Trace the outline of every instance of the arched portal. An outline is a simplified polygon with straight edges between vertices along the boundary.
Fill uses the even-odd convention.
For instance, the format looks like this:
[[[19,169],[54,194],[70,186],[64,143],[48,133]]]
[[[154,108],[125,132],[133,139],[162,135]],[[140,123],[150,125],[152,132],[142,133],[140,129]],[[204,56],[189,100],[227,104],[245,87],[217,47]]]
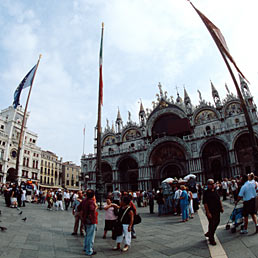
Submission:
[[[16,171],[14,168],[9,168],[7,172],[7,176],[6,181],[9,182],[15,182],[17,180],[17,176]]]
[[[155,122],[152,129],[152,135],[153,139],[154,139],[166,136],[176,136],[182,139],[184,135],[187,135],[191,133],[191,128],[189,120],[186,118],[181,118],[177,115],[173,114],[165,114],[161,116],[155,121]]]
[[[150,164],[152,164],[154,168],[153,181],[153,188],[158,188],[163,180],[169,177],[175,177],[180,178],[187,174],[186,157],[184,148],[179,144],[175,142],[165,142],[158,145],[152,152],[150,156]]]
[[[160,177],[161,181],[162,181],[169,177],[174,178],[174,177],[179,178],[181,175],[181,169],[177,164],[172,162],[173,163],[168,162],[170,163],[164,165],[164,166],[161,167],[160,172]]]
[[[138,165],[134,158],[128,157],[126,157],[119,163],[118,168],[118,173],[120,185],[120,189],[123,191],[127,191],[129,190],[134,191],[138,190]]]
[[[238,162],[240,169],[240,173],[243,174],[247,174],[254,170],[253,158],[252,149],[250,142],[249,135],[250,134],[247,133],[240,135],[236,141],[234,147],[236,154]],[[256,142],[258,142],[258,140],[256,137]]]
[[[213,178],[215,181],[220,180],[225,177],[229,177],[229,166],[227,149],[225,147],[221,142],[216,140],[213,140],[208,143],[205,146],[202,152],[202,161],[203,159],[205,181],[210,178]]]
[[[104,191],[106,194],[110,192],[113,192],[112,181],[113,180],[112,177],[112,170],[111,166],[107,163],[106,162],[102,162],[101,165],[102,176],[104,184]]]

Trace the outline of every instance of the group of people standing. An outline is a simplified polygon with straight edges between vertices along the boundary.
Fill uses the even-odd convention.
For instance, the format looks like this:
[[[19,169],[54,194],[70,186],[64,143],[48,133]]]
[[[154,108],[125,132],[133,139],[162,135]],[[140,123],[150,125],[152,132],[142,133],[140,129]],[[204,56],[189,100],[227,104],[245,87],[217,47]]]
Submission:
[[[105,223],[104,230],[103,239],[106,239],[108,230],[112,232],[112,237],[116,242],[116,246],[112,247],[114,251],[120,250],[124,252],[128,251],[131,244],[131,239],[136,237],[134,226],[134,217],[136,214],[136,208],[132,200],[133,199],[132,195],[131,195],[126,192],[121,193],[117,187],[114,192],[107,196],[106,200],[106,204],[104,205],[105,215]],[[84,195],[81,190],[77,193],[78,195],[76,199],[73,204],[73,208],[72,212],[75,218],[74,229],[72,235],[78,235],[78,229],[80,229],[80,235],[83,236],[85,232],[84,245],[84,250],[87,256],[91,256],[96,254],[96,251],[94,251],[94,245],[95,235],[97,227],[98,221],[98,208],[99,208],[97,204],[94,190],[88,189]],[[116,234],[115,229],[115,225],[117,221],[120,221],[122,225],[122,230],[121,234]],[[123,249],[121,246],[122,242],[124,242]]]
[[[203,203],[206,213],[207,218],[209,222],[208,231],[205,236],[209,238],[209,244],[216,245],[215,241],[214,236],[216,229],[220,222],[220,214],[224,211],[222,202],[220,198],[220,193],[223,197],[223,200],[226,200],[226,198],[229,193],[228,188],[231,188],[232,192],[236,191],[236,194],[233,193],[236,205],[242,198],[243,202],[243,209],[244,225],[239,234],[248,234],[248,217],[250,214],[252,218],[255,225],[255,232],[258,233],[258,227],[256,214],[257,212],[257,207],[256,205],[258,197],[258,182],[253,173],[248,174],[250,175],[244,175],[236,180],[231,180],[230,182],[225,178],[221,184],[215,183],[213,179],[209,179],[207,182],[207,188],[203,194]],[[235,181],[238,185],[234,185]],[[233,184],[233,191],[232,188]]]

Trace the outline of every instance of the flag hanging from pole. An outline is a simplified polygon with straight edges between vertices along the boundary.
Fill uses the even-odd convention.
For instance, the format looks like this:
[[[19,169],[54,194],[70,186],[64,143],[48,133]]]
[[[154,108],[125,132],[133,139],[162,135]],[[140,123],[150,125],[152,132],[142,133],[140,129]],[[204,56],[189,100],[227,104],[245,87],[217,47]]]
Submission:
[[[226,56],[231,62],[235,67],[236,69],[247,82],[249,83],[236,64],[231,55],[228,48],[224,37],[220,30],[202,13],[193,5],[191,1],[188,0],[192,6],[198,14],[207,28],[215,42],[218,47],[222,53],[226,55]]]
[[[99,65],[99,96],[101,105],[103,105],[103,83],[102,72],[103,56],[103,37],[104,27],[104,23],[102,23],[101,41],[100,48]]]
[[[15,110],[20,103],[19,102],[22,89],[29,87],[33,84],[32,83],[36,70],[37,65],[35,65],[28,73],[21,82],[15,91],[14,95],[14,99],[13,104]]]

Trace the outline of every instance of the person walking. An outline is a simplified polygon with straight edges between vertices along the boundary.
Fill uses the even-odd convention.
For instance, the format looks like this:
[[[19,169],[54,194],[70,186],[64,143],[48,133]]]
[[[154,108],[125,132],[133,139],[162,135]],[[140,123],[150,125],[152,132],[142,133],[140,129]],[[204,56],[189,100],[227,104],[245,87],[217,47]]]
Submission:
[[[77,235],[77,233],[79,225],[80,223],[80,235],[83,236],[84,236],[83,231],[82,214],[82,212],[80,211],[78,211],[78,207],[83,200],[83,196],[82,191],[78,191],[78,196],[76,200],[74,201],[72,209],[72,213],[74,216],[75,220],[74,225],[74,229],[72,235]],[[69,207],[69,203],[68,205],[67,209]]]
[[[220,215],[221,211],[223,213],[224,211],[220,197],[215,188],[214,180],[212,179],[208,179],[207,184],[207,190],[204,191],[203,196],[203,203],[206,213],[207,218],[209,222],[208,228],[208,232],[204,235],[209,238],[209,241],[211,245],[216,245],[214,235],[218,225],[219,225],[220,221]]]
[[[25,207],[26,197],[26,192],[25,188],[21,188],[22,193],[21,198],[22,206]]]
[[[84,199],[78,207],[78,211],[82,210],[82,220],[85,227],[84,251],[85,250],[87,256],[91,256],[96,254],[97,252],[93,250],[94,243],[96,230],[97,219],[97,215],[96,211],[97,209],[97,205],[95,201],[95,194],[94,190],[90,189],[88,189],[86,193],[86,199]]]
[[[52,210],[53,205],[54,201],[53,200],[53,196],[50,190],[49,189],[46,196],[46,200],[48,204],[47,208],[48,210]]]
[[[155,195],[153,191],[151,190],[149,190],[147,194],[148,204],[149,202],[149,208],[150,214],[154,214],[154,203]]]
[[[132,209],[130,206],[131,198],[130,200],[129,196],[124,196],[122,199],[121,204],[121,208],[119,209],[118,220],[123,220],[121,221],[122,223],[123,231],[121,236],[117,236],[116,240],[117,246],[113,247],[113,250],[120,250],[122,241],[123,241],[124,238],[124,248],[121,250],[124,252],[128,251],[129,247],[131,244],[131,232],[133,224],[134,218],[134,214]]]
[[[70,195],[69,190],[65,190],[64,192],[64,196],[65,210],[67,211],[69,207],[70,201]]]
[[[242,198],[243,200],[243,208],[244,224],[244,228],[239,232],[242,234],[247,234],[248,232],[247,227],[248,229],[248,218],[249,214],[250,214],[256,227],[256,233],[258,233],[258,228],[255,206],[255,202],[256,194],[255,185],[252,181],[248,181],[248,177],[247,175],[243,175],[242,178],[242,182],[243,184],[241,188],[238,196],[238,200],[236,201],[236,205]]]
[[[180,205],[182,216],[182,222],[185,222],[189,220],[189,213],[188,209],[189,201],[188,203],[189,198],[187,193],[186,188],[184,185],[181,185],[180,188],[182,191],[181,195],[180,196]]]
[[[59,208],[63,211],[64,209],[63,208],[63,204],[62,199],[63,197],[61,189],[59,189],[56,195],[56,209],[58,212]]]
[[[162,191],[164,190],[161,189],[157,191],[156,199],[158,206],[158,216],[161,216],[164,212],[164,204],[165,202]]]
[[[119,207],[120,203],[121,192],[120,192],[118,187],[114,189],[116,190],[112,192],[113,202],[114,203],[118,205]]]
[[[221,184],[222,192],[223,200],[227,200],[228,188],[229,190],[228,179],[226,178],[225,177]]]

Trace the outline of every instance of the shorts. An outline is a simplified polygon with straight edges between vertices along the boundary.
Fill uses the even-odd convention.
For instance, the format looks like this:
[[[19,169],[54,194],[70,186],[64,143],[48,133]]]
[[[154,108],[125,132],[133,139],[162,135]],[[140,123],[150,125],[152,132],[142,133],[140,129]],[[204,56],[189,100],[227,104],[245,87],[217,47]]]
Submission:
[[[17,198],[16,197],[12,197],[11,200],[12,205],[14,202],[17,202]]]
[[[253,198],[248,201],[244,201],[243,210],[243,216],[246,217],[250,214],[251,215],[255,214],[256,213],[255,206],[255,198]]]

